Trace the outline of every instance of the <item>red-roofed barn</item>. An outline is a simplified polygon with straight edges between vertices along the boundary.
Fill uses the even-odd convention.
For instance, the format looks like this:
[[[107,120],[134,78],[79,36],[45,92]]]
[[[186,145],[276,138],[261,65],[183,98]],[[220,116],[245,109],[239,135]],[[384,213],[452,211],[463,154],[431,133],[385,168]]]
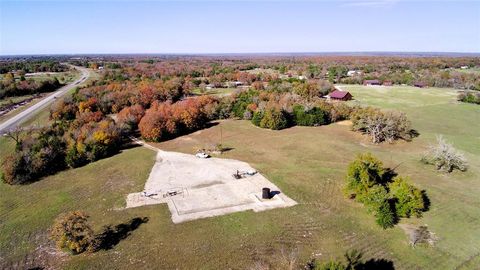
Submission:
[[[347,91],[343,91],[336,89],[328,95],[330,99],[336,100],[340,100],[345,101],[350,100],[352,99],[352,95]]]
[[[366,85],[381,85],[379,80],[364,80],[363,84]]]

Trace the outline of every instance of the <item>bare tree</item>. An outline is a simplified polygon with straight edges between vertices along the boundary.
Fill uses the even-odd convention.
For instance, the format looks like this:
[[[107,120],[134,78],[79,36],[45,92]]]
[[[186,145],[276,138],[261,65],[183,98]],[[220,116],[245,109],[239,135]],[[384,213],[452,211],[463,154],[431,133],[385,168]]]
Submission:
[[[11,139],[15,141],[17,149],[21,144],[22,142],[22,135],[24,132],[24,130],[20,127],[16,127],[7,131],[4,135],[6,137]]]
[[[451,173],[455,168],[461,171],[466,171],[468,167],[468,163],[466,159],[463,154],[459,152],[454,148],[452,144],[447,143],[445,139],[441,135],[437,137],[437,144],[430,146],[428,151],[426,152],[422,158],[422,161],[427,164],[431,164],[436,166],[437,170],[440,170]]]

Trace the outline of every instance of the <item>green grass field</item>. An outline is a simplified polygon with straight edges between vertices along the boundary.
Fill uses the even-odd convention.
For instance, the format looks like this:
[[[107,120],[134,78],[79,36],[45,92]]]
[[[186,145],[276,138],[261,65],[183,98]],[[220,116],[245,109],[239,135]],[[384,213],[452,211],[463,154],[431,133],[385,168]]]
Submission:
[[[356,98],[352,103],[366,104],[405,111],[421,135],[411,142],[371,145],[364,136],[351,131],[349,126],[342,123],[319,127],[297,127],[276,131],[257,128],[247,121],[225,120],[210,128],[156,145],[162,149],[190,153],[218,142],[232,149],[222,156],[247,161],[277,185],[290,197],[298,202],[297,206],[258,213],[249,211],[173,225],[166,204],[120,210],[128,193],[141,190],[154,161],[154,152],[140,147],[125,150],[117,155],[77,169],[65,171],[25,186],[0,185],[0,255],[6,266],[29,267],[44,263],[67,269],[199,269],[245,269],[262,260],[273,261],[281,250],[298,249],[302,263],[315,256],[321,261],[341,257],[346,250],[354,248],[365,252],[364,258],[382,258],[394,261],[395,269],[476,269],[480,263],[480,146],[480,125],[474,125],[480,116],[480,106],[456,103],[455,91],[446,89],[399,87],[380,88],[357,86],[343,86]],[[400,223],[425,224],[440,238],[435,247],[420,246],[412,249],[403,230],[397,226],[388,230],[382,230],[360,204],[344,199],[342,192],[346,167],[357,153],[372,152],[400,174],[410,176],[415,184],[426,191],[431,201],[431,208],[421,219],[403,219]],[[148,217],[149,221],[132,232],[111,249],[91,254],[68,256],[44,251],[53,246],[47,239],[47,229],[59,213],[80,208],[89,214],[97,232],[106,224],[118,225],[136,217]],[[419,162],[421,155],[436,134],[441,134],[467,155],[471,169],[465,173],[442,174]],[[13,146],[2,137],[0,144],[2,155]]]

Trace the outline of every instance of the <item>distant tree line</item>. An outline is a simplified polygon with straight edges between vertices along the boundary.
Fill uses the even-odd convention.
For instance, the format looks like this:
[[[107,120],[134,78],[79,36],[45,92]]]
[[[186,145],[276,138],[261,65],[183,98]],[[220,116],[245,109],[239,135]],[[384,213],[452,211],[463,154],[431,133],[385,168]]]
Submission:
[[[0,99],[8,97],[16,96],[20,96],[50,92],[56,90],[63,85],[55,77],[50,79],[39,81],[31,79],[26,79],[23,77],[19,80],[15,80],[12,73],[8,73],[4,75],[2,80],[0,80]]]
[[[5,74],[11,72],[21,71],[25,73],[44,72],[62,72],[70,70],[71,68],[57,61],[53,60],[29,60],[31,61],[18,60],[10,61],[0,62],[0,74]]]

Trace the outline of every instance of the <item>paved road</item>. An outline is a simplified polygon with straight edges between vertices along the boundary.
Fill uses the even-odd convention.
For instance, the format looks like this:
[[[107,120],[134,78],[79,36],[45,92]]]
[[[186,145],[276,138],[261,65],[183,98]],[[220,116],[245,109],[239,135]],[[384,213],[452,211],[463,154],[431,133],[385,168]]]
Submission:
[[[41,110],[51,104],[55,99],[60,97],[66,94],[70,90],[76,87],[83,82],[90,76],[90,72],[85,68],[76,66],[72,66],[82,73],[80,78],[72,83],[67,85],[60,88],[37,103],[18,114],[8,119],[0,124],[0,135],[16,127],[27,120],[32,117]]]

